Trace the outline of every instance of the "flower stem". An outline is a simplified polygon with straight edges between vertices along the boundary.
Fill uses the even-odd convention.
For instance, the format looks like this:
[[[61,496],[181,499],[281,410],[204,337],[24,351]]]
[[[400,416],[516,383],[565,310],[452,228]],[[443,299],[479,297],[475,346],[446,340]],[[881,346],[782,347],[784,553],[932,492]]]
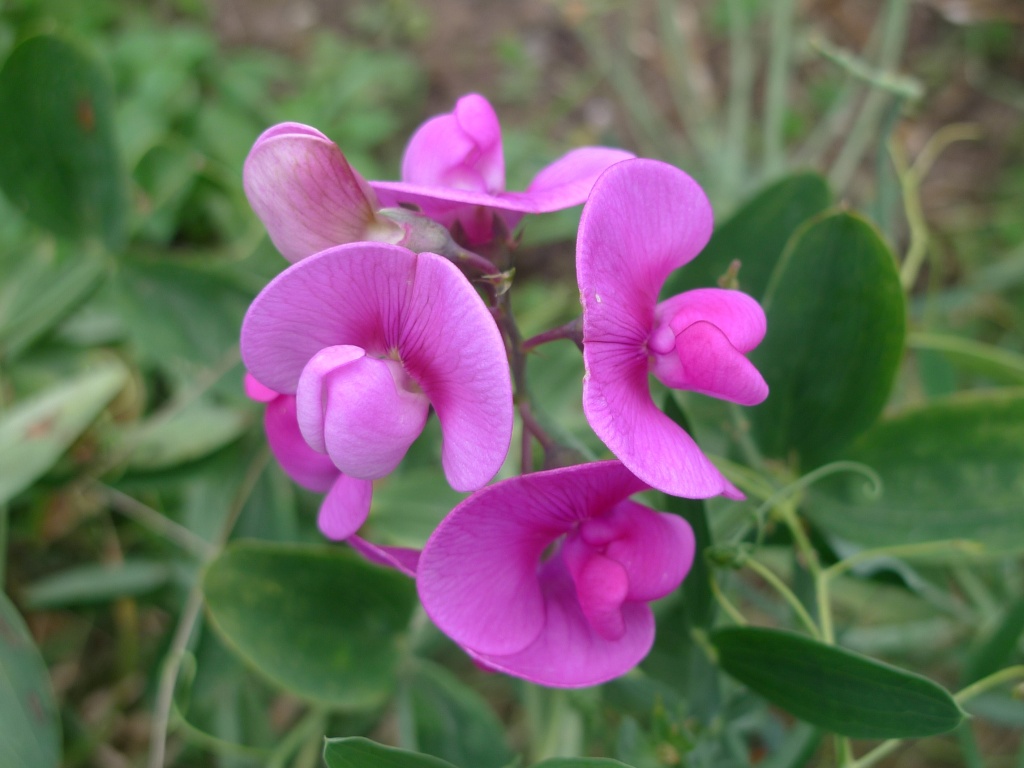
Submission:
[[[780,595],[793,610],[797,617],[810,634],[816,639],[821,639],[819,628],[802,603],[785,583],[773,572],[769,568],[752,557],[747,557],[743,563],[756,573]]]
[[[998,671],[969,685],[954,695],[954,699],[961,704],[987,691],[1016,679],[1024,679],[1024,665],[1016,665]]]
[[[521,348],[524,352],[542,344],[561,339],[571,339],[582,352],[583,347],[582,330],[582,315],[563,325],[538,334],[523,342]]]

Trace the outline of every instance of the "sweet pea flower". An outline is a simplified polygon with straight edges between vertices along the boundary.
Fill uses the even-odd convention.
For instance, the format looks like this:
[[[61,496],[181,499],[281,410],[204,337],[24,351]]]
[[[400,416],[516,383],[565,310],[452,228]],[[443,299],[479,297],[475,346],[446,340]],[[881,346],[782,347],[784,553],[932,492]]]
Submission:
[[[766,327],[764,311],[756,301],[740,291],[706,288],[686,292],[659,303],[658,295],[668,274],[695,258],[709,240],[712,229],[712,211],[702,189],[686,173],[662,162],[638,159],[620,163],[606,171],[596,183],[582,215],[577,244],[577,273],[583,308],[584,376],[583,407],[590,425],[615,456],[647,484],[675,496],[701,498],[722,494],[740,500],[743,496],[704,455],[691,437],[656,407],[649,392],[648,375],[652,374],[670,388],[691,390],[744,405],[758,404],[768,396],[767,383],[744,355],[762,341]]]
[[[351,530],[351,509],[369,508],[372,492],[372,481],[345,476],[337,469],[329,457],[310,448],[303,439],[297,421],[295,396],[278,393],[262,385],[251,374],[246,373],[244,383],[245,392],[253,400],[265,403],[264,426],[271,452],[283,470],[294,482],[310,491],[326,494],[318,512],[318,527],[327,538],[346,541],[364,557],[373,562],[394,568],[411,577],[415,576],[419,552],[413,549],[379,545],[355,535]]]
[[[523,193],[505,191],[505,168],[500,125],[496,113],[488,101],[480,94],[470,94],[458,99],[453,112],[429,118],[412,136],[404,154],[401,182],[374,181],[370,183],[386,206],[414,205],[426,215],[451,229],[457,222],[470,246],[488,243],[494,236],[494,215],[500,217],[507,231],[513,230],[523,215],[556,211],[583,203],[600,173],[613,164],[634,156],[626,151],[602,147],[586,147],[573,150],[540,171]]]
[[[534,473],[502,481],[477,492],[456,506],[427,541],[420,559],[417,580],[421,602],[434,623],[483,666],[550,687],[579,687],[599,684],[627,672],[643,659],[654,641],[655,623],[648,602],[665,596],[678,587],[692,564],[695,546],[692,530],[682,517],[655,511],[628,498],[648,487],[617,461],[606,461]]]
[[[431,408],[437,413],[443,437],[442,462],[449,483],[458,491],[473,491],[485,485],[500,468],[510,443],[513,417],[510,375],[503,340],[486,306],[456,266],[441,256],[378,243],[357,243],[331,248],[297,262],[275,278],[256,298],[246,314],[241,333],[241,354],[247,369],[264,388],[294,397],[295,419],[304,444],[323,455],[348,479],[364,481],[361,485],[335,482],[327,496],[329,536],[340,540],[354,533],[367,518],[370,503],[369,482],[393,471],[423,428]],[[336,489],[344,493],[336,502],[331,497]]]

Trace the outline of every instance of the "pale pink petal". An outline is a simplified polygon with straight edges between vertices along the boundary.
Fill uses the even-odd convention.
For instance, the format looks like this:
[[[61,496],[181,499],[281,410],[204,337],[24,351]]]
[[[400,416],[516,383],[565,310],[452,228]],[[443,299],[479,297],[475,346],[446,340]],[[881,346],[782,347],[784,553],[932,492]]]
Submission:
[[[442,460],[448,483],[457,491],[474,491],[486,484],[499,470],[507,453],[513,427],[513,411],[510,373],[503,340],[490,312],[471,285],[452,262],[434,254],[420,254],[397,345],[405,369],[427,395],[437,414],[443,435]]]
[[[289,123],[270,128],[257,140],[245,162],[243,181],[246,194],[253,209],[264,224],[272,241],[285,258],[294,262],[335,245],[371,239],[396,243],[404,234],[400,227],[377,216],[378,201],[370,186],[351,167],[337,146],[318,131],[307,126]]]
[[[243,385],[246,396],[255,401],[260,402],[267,403],[272,401],[279,396],[279,393],[263,385],[253,377],[250,373],[246,372],[243,381]]]
[[[597,179],[606,169],[619,162],[636,157],[632,153],[618,149],[602,147],[582,147],[571,151],[544,168],[535,176],[525,192],[509,192],[504,196],[507,201],[522,199],[538,209],[550,211],[563,209],[585,203]]]
[[[623,565],[586,546],[571,546],[578,538],[563,544],[562,554],[573,580],[579,606],[592,630],[605,640],[620,640],[626,634],[626,626],[623,614],[623,608],[629,592],[630,582],[629,575]]]
[[[603,514],[621,500],[646,487],[617,462],[601,462],[515,477],[485,488],[462,502],[444,519],[428,541],[421,556],[417,579],[422,603],[434,622],[453,639],[476,654],[505,656],[526,650],[552,621],[550,599],[544,591],[537,567],[545,549],[583,520]],[[567,579],[582,631],[593,634],[576,603],[573,581]],[[574,619],[570,612],[564,619],[571,625]]]
[[[354,535],[347,538],[347,543],[366,559],[377,564],[392,568],[410,577],[415,578],[420,554],[419,550],[409,548],[379,545]]]
[[[630,345],[609,343],[585,343],[584,360],[587,372],[583,384],[583,408],[590,426],[618,459],[644,482],[670,495],[689,498],[705,498],[721,494],[738,499],[745,498],[717,469],[686,432],[655,406],[649,392],[647,359],[643,351]]]
[[[579,606],[574,584],[559,556],[546,563],[543,575],[545,590],[545,629],[532,644],[515,654],[499,655],[481,653],[471,648],[467,649],[474,658],[491,668],[546,686],[572,688],[596,685],[624,674],[634,667],[647,655],[654,640],[655,622],[650,608],[643,602],[626,602],[622,608],[622,621],[625,631],[618,640],[609,640],[594,632]]]
[[[267,405],[264,416],[264,424],[269,445],[275,458],[285,472],[294,482],[311,491],[322,493],[331,488],[340,473],[329,457],[312,449],[303,438],[297,422],[295,396],[281,395]]]
[[[369,514],[372,497],[372,483],[367,480],[358,479],[339,474],[329,491],[322,501],[318,516],[318,526],[323,535],[332,540],[345,540],[354,534],[365,522]]]
[[[317,449],[322,443],[337,468],[350,477],[369,479],[384,477],[395,469],[425,425],[431,403],[421,391],[412,391],[409,386],[415,387],[396,362],[352,353],[357,347],[339,346],[322,349],[306,367],[300,379],[297,394],[300,427],[307,442]]]
[[[664,356],[656,355],[653,372],[666,386],[693,391],[748,406],[760,404],[768,396],[768,387],[762,376],[748,359],[732,345],[727,337],[715,324],[700,321],[692,324],[680,331],[676,337],[673,353]]]
[[[494,193],[504,190],[504,170],[500,126],[494,110],[482,96],[471,94],[460,98],[453,112],[431,118],[414,133],[407,147],[402,164],[402,180],[410,184],[444,187]]]
[[[659,326],[666,325],[676,334],[697,321],[707,321],[718,327],[736,349],[743,353],[751,351],[763,340],[766,329],[766,319],[762,307],[755,299],[739,291],[713,288],[703,288],[685,292],[658,303],[655,312],[656,322]]]

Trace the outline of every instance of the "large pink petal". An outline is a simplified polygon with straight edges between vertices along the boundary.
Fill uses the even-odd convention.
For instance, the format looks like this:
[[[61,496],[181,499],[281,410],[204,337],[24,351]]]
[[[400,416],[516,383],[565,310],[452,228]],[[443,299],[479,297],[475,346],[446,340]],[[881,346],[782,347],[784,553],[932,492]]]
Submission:
[[[655,624],[652,612],[644,602],[627,602],[622,607],[623,634],[616,640],[609,640],[593,631],[576,598],[575,586],[560,557],[556,557],[544,567],[546,625],[535,641],[517,653],[502,655],[483,653],[469,647],[470,654],[490,668],[523,678],[541,685],[570,688],[597,685],[624,674],[637,665],[649,651],[654,639]]]
[[[402,247],[373,243],[355,243],[329,249],[292,265],[269,283],[251,304],[242,325],[240,348],[247,368],[263,384],[280,392],[295,393],[301,372],[312,357],[326,347],[348,345],[360,347],[369,354],[384,357],[397,345],[402,314],[416,270],[417,256]]]
[[[281,395],[267,405],[264,417],[265,430],[272,453],[287,475],[299,485],[312,491],[322,493],[331,488],[340,473],[329,457],[312,449],[303,438],[297,422],[295,396]]]
[[[503,341],[491,314],[472,286],[452,262],[434,254],[420,254],[397,345],[405,368],[426,394],[437,413],[443,436],[442,460],[447,480],[456,491],[471,491],[482,487],[497,473],[506,456],[512,433],[513,413],[510,373]]]
[[[766,329],[766,317],[760,304],[750,296],[739,291],[713,288],[702,288],[685,292],[659,303],[656,308],[656,319],[661,325],[668,321],[669,328],[677,334],[697,321],[707,321],[718,327],[736,349],[743,353],[751,351],[763,340]]]
[[[332,540],[345,540],[354,534],[365,522],[369,514],[372,497],[372,482],[339,474],[329,491],[322,501],[318,516],[318,526],[323,535]]]
[[[656,357],[653,373],[669,387],[693,391],[748,406],[760,404],[768,396],[768,386],[753,364],[732,345],[724,333],[713,323],[700,321],[682,329],[676,337],[673,354]]]
[[[636,159],[617,163],[604,172],[595,184],[582,214],[577,245],[577,273],[584,312],[584,342],[644,343],[652,329],[658,294],[667,276],[696,256],[708,241],[712,230],[712,212],[706,196],[698,185],[682,171],[659,161]]]
[[[351,167],[337,146],[317,130],[299,124],[287,123],[270,128],[258,139],[245,162],[243,181],[246,194],[252,207],[267,229],[272,241],[285,258],[294,262],[335,245],[371,239],[396,243],[404,235],[400,227],[377,216],[378,200],[369,185]]]
[[[407,147],[402,164],[402,180],[408,183],[497,193],[504,189],[504,165],[499,121],[491,105],[479,94],[470,94],[459,99],[453,112],[431,118],[414,133]]]
[[[521,200],[539,211],[554,211],[582,204],[587,200],[594,185],[601,174],[612,165],[635,157],[632,153],[619,149],[603,147],[582,147],[569,152],[541,170],[533,179],[525,192],[508,192],[504,196],[507,201]]]
[[[379,545],[354,535],[347,538],[347,543],[366,559],[377,564],[392,568],[410,577],[415,579],[420,551],[410,548]]]
[[[591,427],[617,458],[644,482],[666,493],[687,498],[705,498],[721,494],[734,498],[743,498],[742,493],[732,486],[704,454],[688,434],[655,406],[649,392],[646,354],[632,346],[612,343],[585,343],[584,356],[586,371],[583,384],[583,408]]]
[[[603,514],[620,501],[646,487],[618,462],[599,462],[511,478],[488,487],[464,500],[445,518],[428,541],[421,556],[417,578],[422,603],[434,622],[459,644],[478,654],[518,654],[533,643],[551,620],[537,567],[546,548],[584,519]]]

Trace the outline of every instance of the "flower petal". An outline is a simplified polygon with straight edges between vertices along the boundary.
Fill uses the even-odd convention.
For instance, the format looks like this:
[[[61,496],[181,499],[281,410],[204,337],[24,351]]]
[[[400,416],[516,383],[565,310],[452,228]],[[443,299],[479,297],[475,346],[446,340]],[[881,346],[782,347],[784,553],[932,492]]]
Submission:
[[[323,535],[332,540],[345,540],[354,534],[365,522],[369,514],[372,497],[372,482],[340,474],[322,501],[318,516],[318,526]]]
[[[243,385],[246,396],[255,401],[260,402],[267,403],[272,401],[281,394],[263,385],[248,372],[246,372],[243,381]]]
[[[768,386],[753,364],[732,345],[724,333],[713,323],[700,321],[681,330],[676,337],[674,355],[656,356],[653,372],[666,386],[693,391],[748,406],[760,404],[768,396]]]
[[[515,477],[487,487],[460,503],[441,523],[424,547],[418,570],[418,585],[422,603],[434,622],[456,642],[477,654],[506,656],[525,650],[552,621],[537,567],[545,548],[585,519],[605,513],[613,504],[646,487],[618,462],[600,462]],[[577,605],[580,632],[592,633]],[[572,601],[576,605],[575,589],[567,575]],[[567,623],[576,620],[567,614]]]
[[[597,685],[624,674],[634,667],[647,655],[654,640],[655,626],[653,615],[646,603],[628,602],[622,605],[622,621],[625,631],[618,640],[606,639],[593,631],[576,598],[575,586],[561,558],[556,557],[546,565],[544,574],[546,619],[543,631],[533,643],[517,653],[504,655],[486,654],[470,649],[470,653],[489,668],[529,680],[540,685],[571,688]]]
[[[371,239],[396,243],[404,234],[399,226],[375,215],[379,205],[374,193],[365,180],[354,171],[336,145],[315,129],[300,124],[286,123],[268,129],[255,143],[246,160],[243,175],[245,192],[253,209],[264,224],[274,244],[287,260],[294,262],[335,245]]]
[[[379,545],[354,535],[347,538],[347,543],[366,559],[377,564],[393,568],[410,577],[415,578],[420,554],[419,550],[408,548]]]
[[[264,416],[265,431],[273,455],[287,475],[295,482],[306,489],[320,493],[326,492],[334,484],[339,472],[329,457],[312,449],[302,437],[297,420],[295,396],[281,395],[267,405]]]
[[[603,172],[614,164],[636,157],[628,151],[605,147],[582,147],[569,152],[542,169],[533,179],[525,192],[510,192],[505,195],[506,200],[522,199],[539,211],[549,211],[558,210],[582,204],[587,200],[596,181]]]
[[[763,340],[766,329],[766,318],[762,307],[753,297],[739,291],[714,288],[702,288],[685,292],[658,303],[656,310],[656,319],[661,324],[667,322],[676,334],[696,322],[705,321],[712,323],[727,337],[732,346],[744,354],[751,351]]]
[[[650,396],[646,355],[630,346],[610,343],[585,343],[584,360],[586,371],[583,384],[583,407],[588,421],[598,436],[625,466],[648,485],[671,495],[689,498],[705,498],[721,494],[738,499],[745,498],[716,468],[687,433],[656,407]]]

